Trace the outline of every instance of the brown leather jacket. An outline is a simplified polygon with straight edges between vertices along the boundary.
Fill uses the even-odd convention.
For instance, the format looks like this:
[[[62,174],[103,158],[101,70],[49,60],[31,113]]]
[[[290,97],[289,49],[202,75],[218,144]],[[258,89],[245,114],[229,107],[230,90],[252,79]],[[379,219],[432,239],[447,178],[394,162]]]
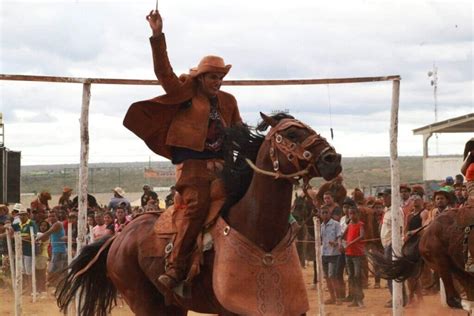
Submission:
[[[124,119],[124,126],[133,132],[144,141],[152,151],[166,158],[171,159],[171,147],[182,147],[203,152],[207,133],[210,106],[208,98],[198,92],[196,80],[187,74],[177,77],[170,64],[167,53],[165,37],[163,33],[160,37],[151,37],[150,41],[152,48],[155,73],[166,94],[144,101],[137,102],[131,105]],[[236,99],[229,93],[218,91],[218,109],[226,127],[242,122],[238,109]],[[191,99],[191,106],[185,105]]]

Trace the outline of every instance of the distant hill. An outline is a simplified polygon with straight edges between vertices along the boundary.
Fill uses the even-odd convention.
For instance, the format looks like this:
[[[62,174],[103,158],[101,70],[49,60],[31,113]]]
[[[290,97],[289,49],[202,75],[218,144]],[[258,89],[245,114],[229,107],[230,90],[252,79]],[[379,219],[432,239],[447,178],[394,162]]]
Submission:
[[[153,186],[169,186],[174,184],[174,166],[169,162],[130,162],[128,163],[103,163],[89,164],[89,186],[92,193],[108,192],[116,186],[121,186],[128,192],[139,192],[145,182]],[[48,189],[51,193],[59,193],[64,185],[76,189],[78,178],[78,164],[68,164],[66,165],[52,165],[22,166],[21,187],[22,193],[37,192]],[[390,184],[390,157],[362,157],[352,158],[343,158],[343,171],[344,183],[349,190],[356,187],[367,188],[373,185]],[[422,181],[422,157],[416,156],[399,157],[402,183],[414,183]],[[156,178],[145,178],[145,169],[150,167],[158,173]],[[313,185],[319,185],[324,180],[319,179],[311,181]],[[153,176],[153,172],[147,174]]]

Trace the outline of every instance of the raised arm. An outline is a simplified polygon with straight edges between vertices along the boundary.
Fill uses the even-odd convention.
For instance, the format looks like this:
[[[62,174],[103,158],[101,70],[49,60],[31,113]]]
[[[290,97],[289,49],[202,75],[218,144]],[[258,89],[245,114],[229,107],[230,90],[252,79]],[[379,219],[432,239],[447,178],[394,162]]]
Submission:
[[[152,31],[152,36],[150,40],[153,55],[154,71],[163,88],[167,94],[172,94],[179,91],[182,85],[182,83],[176,75],[173,70],[170,63],[167,52],[165,37],[162,31],[163,27],[163,23],[162,18],[159,12],[153,9],[146,17]]]
[[[49,230],[39,237],[36,238],[36,241],[46,241],[52,234],[61,230],[62,223],[58,221],[51,226]]]

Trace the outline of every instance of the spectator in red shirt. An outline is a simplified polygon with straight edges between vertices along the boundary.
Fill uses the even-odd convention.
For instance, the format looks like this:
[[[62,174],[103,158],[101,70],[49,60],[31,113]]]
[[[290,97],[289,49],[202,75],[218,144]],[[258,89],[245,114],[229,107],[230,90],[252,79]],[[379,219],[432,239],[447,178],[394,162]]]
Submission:
[[[363,298],[364,298],[361,274],[362,270],[362,265],[361,267],[362,260],[365,254],[365,248],[363,240],[364,236],[364,223],[359,220],[359,209],[355,206],[351,206],[349,213],[350,222],[344,234],[344,237],[347,243],[345,251],[346,259],[346,265],[349,277],[349,284],[350,292],[352,295],[352,302],[347,306],[352,307],[364,307]]]

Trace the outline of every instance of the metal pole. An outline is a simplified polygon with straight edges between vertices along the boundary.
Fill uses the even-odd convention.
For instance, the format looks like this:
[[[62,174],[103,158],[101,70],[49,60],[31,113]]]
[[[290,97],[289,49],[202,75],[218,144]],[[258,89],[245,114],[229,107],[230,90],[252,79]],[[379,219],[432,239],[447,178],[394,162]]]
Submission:
[[[400,205],[400,194],[399,190],[400,182],[400,177],[398,155],[398,115],[399,109],[400,81],[398,80],[393,81],[391,114],[390,135],[390,150],[391,172],[391,187],[392,193],[391,197],[392,227],[392,248],[394,255],[400,255],[402,246],[402,236],[403,218],[401,218]],[[397,316],[403,315],[403,292],[403,283],[393,281],[392,303],[392,315]],[[396,260],[395,256],[392,260]]]
[[[317,268],[317,274],[318,278],[317,285],[318,298],[319,310],[319,316],[325,316],[325,308],[323,298],[323,289],[322,285],[323,275],[322,262],[321,245],[320,222],[319,217],[313,217],[314,228],[315,234],[315,252]]]
[[[22,247],[21,233],[18,231],[14,233],[15,249],[15,265],[16,269],[15,278],[15,316],[19,316],[22,315],[22,293],[23,289],[22,284],[23,280],[22,276],[23,261],[22,263],[23,258]]]
[[[32,285],[33,299],[33,303],[35,303],[37,298],[36,288],[36,265],[35,240],[34,230],[32,226],[30,226],[31,249],[32,253]]]

